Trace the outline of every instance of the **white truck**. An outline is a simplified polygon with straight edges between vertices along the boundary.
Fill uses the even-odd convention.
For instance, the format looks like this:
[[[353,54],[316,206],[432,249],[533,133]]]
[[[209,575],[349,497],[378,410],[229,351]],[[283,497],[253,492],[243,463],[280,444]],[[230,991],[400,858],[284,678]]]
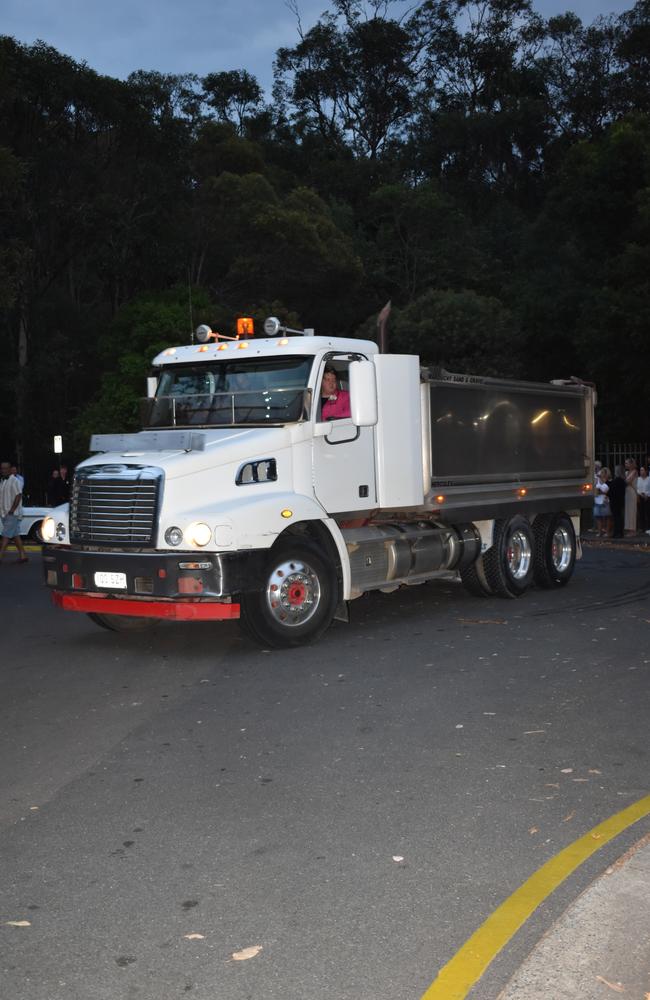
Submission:
[[[265,323],[265,337],[221,340],[201,326],[194,344],[166,349],[154,359],[140,433],[92,436],[91,455],[76,468],[70,503],[54,510],[42,525],[44,577],[58,607],[87,613],[96,623],[117,631],[141,628],[162,619],[193,620],[240,619],[246,632],[264,646],[294,646],[317,639],[335,618],[347,618],[348,602],[371,590],[385,591],[454,575],[475,595],[519,597],[533,584],[551,589],[568,583],[578,556],[580,513],[592,505],[594,391],[580,381],[535,383],[454,374],[422,367],[417,356],[381,353],[376,343],[288,330],[272,318]],[[321,390],[325,367],[334,370],[342,399],[349,392],[349,415],[323,420]]]

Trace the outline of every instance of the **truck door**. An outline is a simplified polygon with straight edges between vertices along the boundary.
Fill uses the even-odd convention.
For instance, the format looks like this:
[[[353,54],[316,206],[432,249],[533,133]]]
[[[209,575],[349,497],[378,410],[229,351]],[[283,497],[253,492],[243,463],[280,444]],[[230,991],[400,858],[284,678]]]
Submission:
[[[316,401],[318,408],[316,415],[316,433],[313,439],[313,477],[315,496],[329,513],[339,513],[366,510],[376,506],[375,458],[374,449],[374,427],[356,427],[349,416],[322,421],[322,402],[319,397]],[[327,367],[335,370],[339,394],[348,392],[348,355],[344,358],[333,357],[327,360]],[[320,387],[326,365],[322,365],[319,382]],[[325,429],[325,424],[328,430],[325,435],[318,432]]]

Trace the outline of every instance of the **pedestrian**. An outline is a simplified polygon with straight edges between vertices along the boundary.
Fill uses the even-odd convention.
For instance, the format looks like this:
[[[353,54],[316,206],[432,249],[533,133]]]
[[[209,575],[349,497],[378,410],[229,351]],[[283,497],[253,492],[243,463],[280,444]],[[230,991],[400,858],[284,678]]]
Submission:
[[[594,522],[597,533],[599,537],[607,537],[609,533],[610,521],[609,483],[610,476],[609,469],[603,467],[598,472],[596,478],[594,502]]]
[[[618,464],[615,468],[615,473],[614,477],[609,484],[609,497],[610,509],[612,517],[612,537],[617,538],[622,538],[624,529],[624,520],[626,489],[626,482],[623,473],[623,467]]]
[[[21,490],[24,497],[24,477],[20,474],[16,465],[12,465],[10,469],[10,473],[15,476],[17,480]]]
[[[68,498],[69,492],[63,479],[58,469],[54,469],[47,486],[46,495],[48,505],[56,507],[66,502]]]
[[[18,552],[19,557],[16,563],[25,564],[28,560],[20,535],[20,521],[22,514],[22,493],[17,477],[11,474],[11,464],[4,460],[0,465],[0,515],[2,523],[2,535],[0,547],[0,563],[3,558],[9,543],[13,542]]]
[[[62,464],[60,467],[60,478],[62,482],[63,500],[60,502],[68,502],[70,495],[70,484],[68,476],[68,469],[66,465]]]
[[[636,484],[638,512],[638,527],[641,532],[647,532],[650,527],[650,512],[649,508],[650,498],[650,479],[646,466],[640,466],[639,473]]]
[[[624,523],[625,535],[632,536],[636,534],[637,528],[637,499],[636,484],[638,476],[636,461],[633,457],[625,459],[625,473],[626,489],[624,509]]]
[[[57,502],[56,500],[58,492],[57,480],[59,479],[59,472],[57,468],[52,471],[45,490],[46,504],[50,506],[57,506]]]

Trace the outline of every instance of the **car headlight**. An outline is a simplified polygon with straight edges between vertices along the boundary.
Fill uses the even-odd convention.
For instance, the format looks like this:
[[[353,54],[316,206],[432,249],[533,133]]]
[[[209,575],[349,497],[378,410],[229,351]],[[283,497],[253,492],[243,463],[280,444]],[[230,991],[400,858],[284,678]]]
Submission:
[[[50,516],[48,516],[43,519],[40,530],[41,536],[45,542],[49,542],[53,540],[55,536],[56,527],[55,520]]]
[[[165,531],[164,537],[167,544],[171,546],[176,546],[180,545],[183,539],[183,532],[179,527],[173,526]]]
[[[208,544],[212,537],[212,532],[210,528],[207,524],[201,522],[197,522],[190,525],[187,531],[187,540],[192,544],[202,547]]]

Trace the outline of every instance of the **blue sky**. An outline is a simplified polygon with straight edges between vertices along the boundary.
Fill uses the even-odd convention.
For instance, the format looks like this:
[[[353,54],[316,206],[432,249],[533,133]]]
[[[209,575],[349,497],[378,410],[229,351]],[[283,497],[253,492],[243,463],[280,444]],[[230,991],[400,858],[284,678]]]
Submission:
[[[137,69],[176,73],[195,72],[199,75],[222,70],[247,68],[266,88],[271,84],[273,59],[277,48],[297,42],[296,19],[283,0],[0,0],[0,32],[28,44],[40,39],[78,61],[84,61],[98,72],[122,78]],[[546,17],[571,9],[588,24],[599,14],[619,13],[632,7],[635,0],[534,0],[535,9]],[[303,28],[308,29],[328,5],[327,0],[298,0]]]

